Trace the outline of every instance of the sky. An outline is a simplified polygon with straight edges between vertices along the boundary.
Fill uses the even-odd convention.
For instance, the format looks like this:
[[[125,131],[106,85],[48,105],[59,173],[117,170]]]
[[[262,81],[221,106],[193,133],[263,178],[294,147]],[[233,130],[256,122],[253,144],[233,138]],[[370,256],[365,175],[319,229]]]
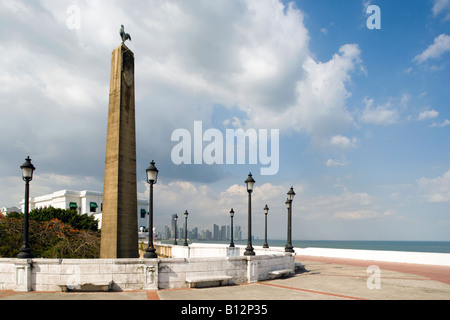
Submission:
[[[158,183],[154,186],[155,226],[170,225],[171,214],[189,212],[189,225],[212,230],[213,224],[228,225],[230,208],[235,210],[235,225],[240,225],[246,235],[248,194],[244,182],[251,171],[256,182],[252,198],[252,232],[257,237],[264,237],[264,205],[269,206],[268,227],[269,238],[285,239],[287,226],[286,195],[292,185],[296,193],[293,203],[293,240],[450,240],[450,0],[401,1],[397,0],[303,0],[293,1],[267,0],[171,0],[167,1],[65,0],[1,0],[0,5],[0,116],[2,133],[0,137],[0,207],[18,206],[24,195],[20,166],[29,155],[36,168],[30,191],[32,197],[65,189],[103,191],[103,185],[111,54],[120,43],[119,30],[122,23],[133,40],[125,44],[135,53],[137,172],[139,198],[148,198],[145,170],[153,159],[159,171]],[[250,142],[226,141],[227,132],[237,132],[254,132],[258,152],[253,153]],[[231,150],[247,150],[243,162],[229,155]],[[273,164],[271,174],[263,171]],[[176,132],[188,133],[182,139]]]

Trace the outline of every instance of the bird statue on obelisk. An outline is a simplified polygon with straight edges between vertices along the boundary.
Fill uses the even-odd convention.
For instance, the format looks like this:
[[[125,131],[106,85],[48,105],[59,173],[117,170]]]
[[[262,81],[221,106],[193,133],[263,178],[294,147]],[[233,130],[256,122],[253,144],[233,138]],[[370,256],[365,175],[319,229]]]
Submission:
[[[131,38],[131,36],[127,33],[125,33],[125,30],[124,25],[121,25],[121,28],[119,33],[122,39],[122,43],[124,43],[128,40],[132,41]]]
[[[102,218],[101,239],[100,258],[139,258],[138,243],[137,200],[135,111],[134,53],[124,44],[126,40],[131,40],[130,35],[125,32],[122,24],[120,32],[122,43],[112,52],[110,86],[105,165]]]

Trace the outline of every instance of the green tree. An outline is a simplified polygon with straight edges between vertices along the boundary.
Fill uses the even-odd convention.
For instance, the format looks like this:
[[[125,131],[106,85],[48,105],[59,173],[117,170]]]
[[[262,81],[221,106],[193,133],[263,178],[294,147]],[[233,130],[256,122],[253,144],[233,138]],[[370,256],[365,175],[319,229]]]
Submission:
[[[63,222],[69,224],[76,229],[83,230],[98,231],[98,222],[93,215],[84,214],[80,215],[76,210],[69,210],[50,207],[46,208],[33,209],[30,213],[29,218],[33,220],[42,222],[46,221],[50,221],[53,219],[57,219]]]
[[[23,217],[21,220],[18,216],[21,214],[17,214],[9,215],[9,213],[7,217],[0,215],[0,257],[16,257],[19,252],[23,239]]]

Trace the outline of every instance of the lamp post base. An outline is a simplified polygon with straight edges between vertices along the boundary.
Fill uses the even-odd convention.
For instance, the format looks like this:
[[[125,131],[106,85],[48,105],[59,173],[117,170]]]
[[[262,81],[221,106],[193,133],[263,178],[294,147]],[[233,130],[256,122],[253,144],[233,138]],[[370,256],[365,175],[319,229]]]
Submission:
[[[244,256],[254,256],[255,254],[253,247],[247,247],[245,253],[244,251]]]
[[[285,252],[293,253],[295,252],[292,245],[287,245],[285,248]]]
[[[30,259],[34,258],[34,254],[33,256],[31,248],[27,247],[22,247],[18,255],[17,256],[18,259]]]
[[[266,242],[263,246],[263,248],[269,248],[269,246]]]
[[[154,258],[158,258],[158,257],[156,253],[156,249],[154,248],[149,248],[151,249],[146,249],[146,253],[144,254],[144,258],[150,258],[150,259]]]

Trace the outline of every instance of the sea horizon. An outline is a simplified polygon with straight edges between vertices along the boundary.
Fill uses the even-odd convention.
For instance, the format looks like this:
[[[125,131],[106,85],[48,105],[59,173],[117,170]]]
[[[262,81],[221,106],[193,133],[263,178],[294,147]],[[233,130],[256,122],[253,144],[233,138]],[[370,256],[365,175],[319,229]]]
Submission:
[[[307,248],[311,247],[322,248],[348,249],[363,250],[398,251],[413,252],[450,253],[450,241],[416,241],[394,240],[293,240],[292,244],[294,248]],[[286,240],[272,239],[267,240],[269,247],[284,247],[286,244]],[[230,244],[230,241],[198,240],[191,240],[188,244],[197,243]],[[252,246],[262,246],[264,243],[264,239],[254,239],[252,242]],[[247,240],[235,240],[234,245],[247,245]],[[169,244],[173,243],[173,240],[164,240],[161,242]],[[180,238],[178,242],[180,245]]]

